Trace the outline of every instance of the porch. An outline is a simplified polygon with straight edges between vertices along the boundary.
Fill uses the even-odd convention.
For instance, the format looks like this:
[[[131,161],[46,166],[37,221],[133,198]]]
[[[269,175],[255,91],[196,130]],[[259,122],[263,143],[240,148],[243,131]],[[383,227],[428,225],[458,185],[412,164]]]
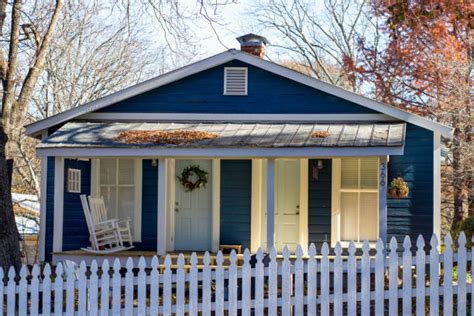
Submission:
[[[173,254],[177,252],[217,252],[222,244],[239,245],[255,253],[261,247],[265,252],[274,246],[280,253],[286,244],[293,253],[298,244],[307,250],[310,243],[322,244],[326,242],[333,246],[340,240],[345,247],[350,240],[356,241],[386,239],[387,223],[387,163],[389,156],[403,154],[404,124],[372,124],[344,126],[333,124],[266,125],[261,132],[259,124],[194,124],[194,129],[220,131],[217,139],[198,146],[127,146],[107,143],[108,131],[111,124],[76,126],[80,123],[68,123],[58,137],[51,136],[43,145],[44,153],[54,154],[54,237],[52,241],[53,261],[72,258],[94,260],[77,249],[87,246],[88,240],[79,199],[80,194],[104,196],[111,218],[132,219],[132,228],[137,252],[127,252],[126,256],[134,257]],[[191,166],[197,166],[208,175],[206,184],[194,191],[188,191],[179,180],[183,170]],[[81,132],[91,137],[91,128],[108,146],[92,150],[85,145],[97,145],[91,140],[78,142]],[[320,129],[328,131],[329,136],[314,140],[311,133]],[[147,129],[160,130],[167,128],[158,124],[145,124]],[[123,130],[131,127],[122,122],[113,128]],[[177,129],[192,129],[183,123]],[[65,146],[66,141],[75,143],[72,147]],[[220,136],[226,132],[231,136]]]

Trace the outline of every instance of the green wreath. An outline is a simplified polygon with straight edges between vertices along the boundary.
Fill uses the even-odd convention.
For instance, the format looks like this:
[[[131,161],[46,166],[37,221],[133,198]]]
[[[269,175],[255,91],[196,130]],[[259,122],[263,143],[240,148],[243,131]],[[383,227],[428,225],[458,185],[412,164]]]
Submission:
[[[202,187],[205,187],[208,181],[208,172],[203,170],[197,165],[191,165],[183,169],[181,176],[176,176],[180,182],[186,189],[186,191],[191,192]],[[196,175],[198,179],[194,182],[189,179],[194,175]]]

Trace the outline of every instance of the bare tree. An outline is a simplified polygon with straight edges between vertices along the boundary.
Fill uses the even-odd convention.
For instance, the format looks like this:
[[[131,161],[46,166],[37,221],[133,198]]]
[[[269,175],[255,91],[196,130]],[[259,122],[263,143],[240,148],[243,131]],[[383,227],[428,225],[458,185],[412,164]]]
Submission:
[[[272,45],[282,49],[286,55],[285,60],[292,59],[291,65],[301,64],[296,67],[317,78],[353,91],[358,91],[359,87],[356,77],[351,75],[344,70],[344,58],[357,59],[358,50],[357,39],[360,33],[373,32],[375,38],[377,35],[376,30],[377,24],[371,22],[368,18],[368,8],[365,0],[325,0],[321,1],[303,0],[259,0],[255,14],[258,26],[276,31],[276,36],[272,37]]]

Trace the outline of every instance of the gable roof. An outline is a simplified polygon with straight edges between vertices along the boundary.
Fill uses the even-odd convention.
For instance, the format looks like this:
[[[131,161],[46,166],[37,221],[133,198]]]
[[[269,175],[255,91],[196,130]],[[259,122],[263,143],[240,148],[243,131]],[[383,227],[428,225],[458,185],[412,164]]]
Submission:
[[[36,136],[46,129],[78,117],[151,90],[203,71],[223,64],[233,60],[237,60],[305,85],[379,112],[400,120],[419,126],[440,134],[451,139],[453,132],[452,128],[422,117],[357,94],[298,72],[277,64],[249,54],[233,49],[226,51],[151,79],[116,92],[88,103],[31,124],[26,126],[26,134],[30,136]]]

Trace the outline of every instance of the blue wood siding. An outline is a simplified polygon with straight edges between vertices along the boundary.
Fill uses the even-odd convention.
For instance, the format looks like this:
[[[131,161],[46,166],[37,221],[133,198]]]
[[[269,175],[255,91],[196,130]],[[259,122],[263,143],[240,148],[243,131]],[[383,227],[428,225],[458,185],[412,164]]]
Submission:
[[[314,179],[313,174],[313,168],[317,168],[317,159],[310,159],[308,171],[308,223],[309,243],[315,243],[319,250],[323,242],[331,242],[331,201],[332,179],[332,159],[323,159],[323,168],[318,170],[318,179]]]
[[[404,199],[398,199],[388,198],[388,215],[387,229],[389,238],[395,236],[400,244],[404,235],[410,235],[413,241],[421,233],[427,242],[433,232],[433,132],[411,124],[407,124],[407,130],[404,155],[400,156],[391,156],[388,165],[388,182],[390,183],[393,178],[398,177],[403,177],[408,184],[410,189],[410,193],[408,197]]]
[[[135,243],[135,248],[138,250],[157,251],[157,206],[158,202],[157,198],[158,192],[158,166],[152,166],[152,160],[143,160],[142,165],[142,231],[141,229],[142,238],[140,243]]]
[[[55,157],[47,157],[47,175],[46,198],[46,207],[45,244],[45,261],[52,262],[53,237],[54,219],[54,189],[55,167]]]
[[[338,114],[361,113],[378,113],[372,110],[348,101],[301,84],[259,68],[254,67],[238,61],[234,61],[199,73],[131,98],[99,110],[99,112],[177,113],[315,113]],[[248,67],[248,96],[227,96],[223,95],[224,66]]]
[[[220,244],[235,245],[241,245],[245,248],[250,248],[251,228],[251,189],[252,167],[251,160],[221,160],[221,186],[220,201],[221,206],[220,215]]]
[[[64,192],[63,225],[63,250],[77,250],[83,247],[87,247],[90,245],[88,229],[79,195],[83,194],[90,195],[91,189],[91,162],[87,161],[70,159],[64,159]],[[71,168],[81,170],[81,193],[71,193],[67,191],[67,185],[68,169]]]

